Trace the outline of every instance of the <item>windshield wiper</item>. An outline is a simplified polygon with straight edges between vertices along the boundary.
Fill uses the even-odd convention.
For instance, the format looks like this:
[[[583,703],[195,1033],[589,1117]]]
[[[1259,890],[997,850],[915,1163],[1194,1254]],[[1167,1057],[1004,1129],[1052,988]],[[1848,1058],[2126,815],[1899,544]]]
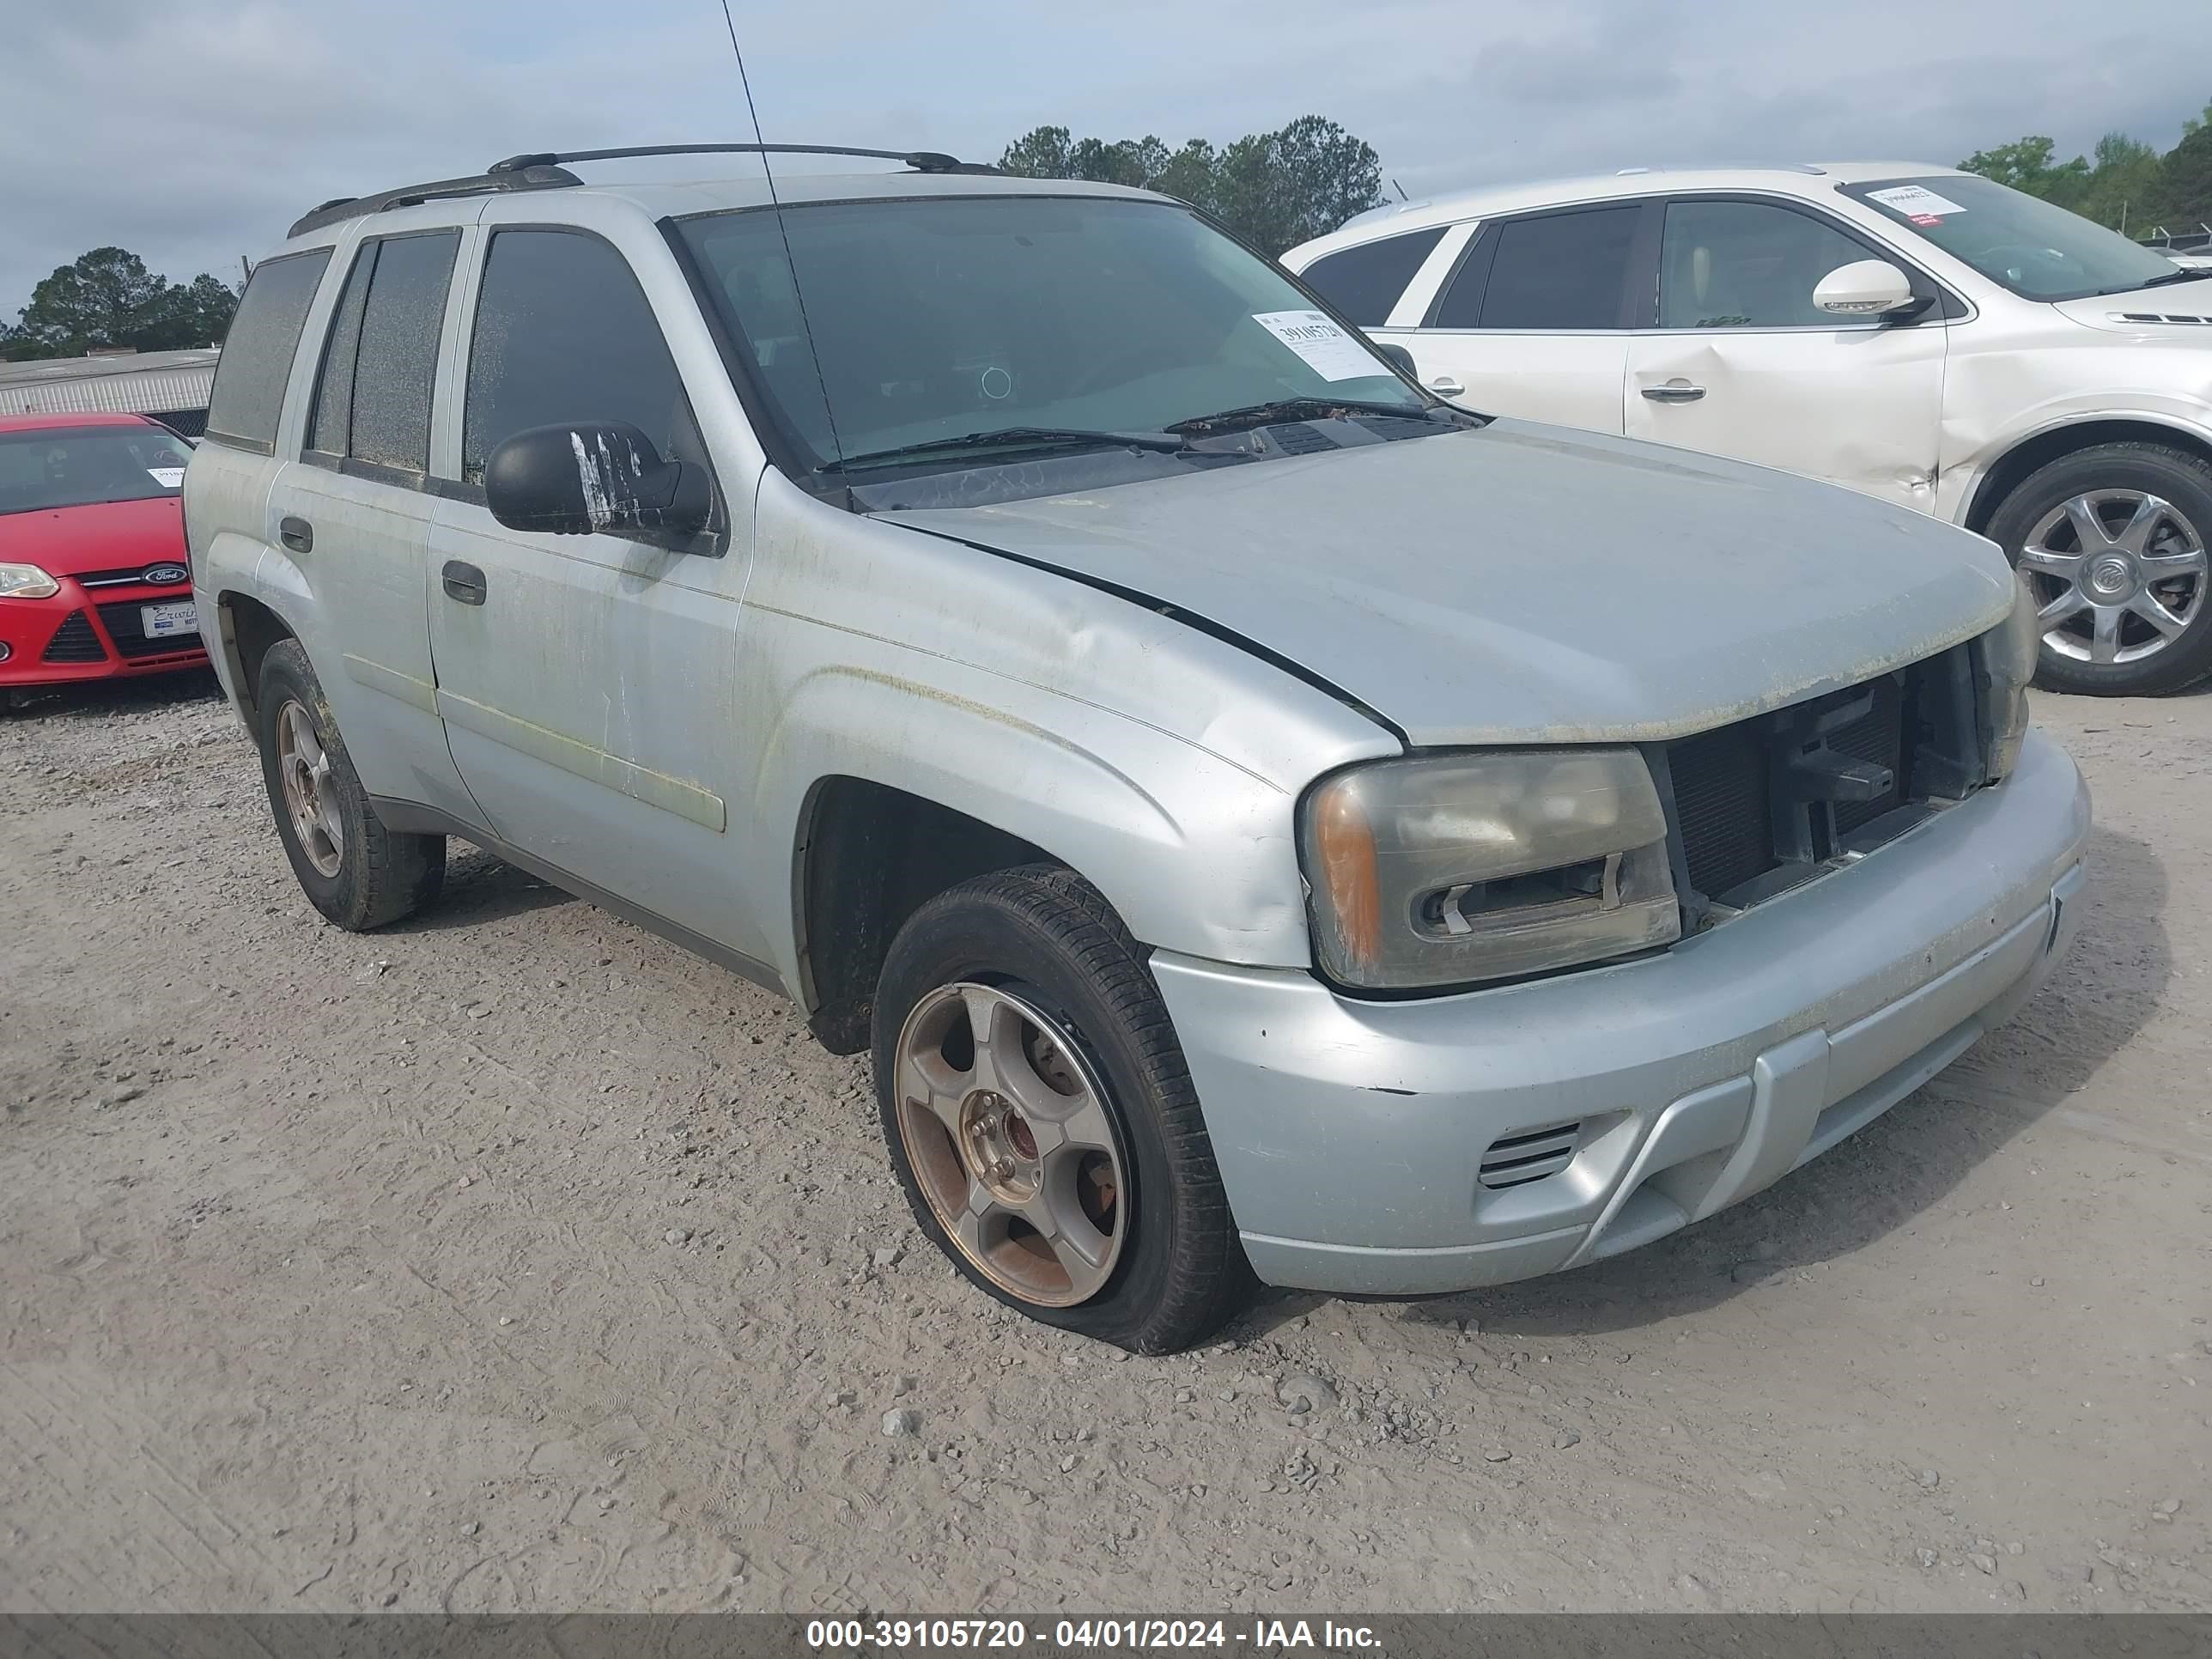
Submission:
[[[2212,276],[2212,270],[2195,270],[2182,268],[2149,278],[2138,286],[2145,289],[2168,285],[2179,283],[2203,280]]]
[[[1216,428],[1238,423],[1257,425],[1270,422],[1320,418],[1341,412],[1394,416],[1409,419],[1427,419],[1429,406],[1299,396],[1190,417],[1167,424],[1165,430],[1174,434],[1203,428]]]
[[[873,466],[939,453],[1003,447],[1123,447],[1170,453],[1185,448],[1185,439],[1170,431],[1110,431],[1048,427],[1014,427],[974,433],[957,437],[928,440],[840,458],[819,465],[816,471],[828,473]]]

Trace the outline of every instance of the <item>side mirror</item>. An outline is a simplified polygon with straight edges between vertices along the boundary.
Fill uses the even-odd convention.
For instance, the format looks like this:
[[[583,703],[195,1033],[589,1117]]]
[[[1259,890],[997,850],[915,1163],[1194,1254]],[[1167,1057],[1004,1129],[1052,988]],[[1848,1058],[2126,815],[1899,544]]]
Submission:
[[[1418,372],[1415,361],[1410,350],[1403,345],[1393,343],[1372,342],[1376,350],[1395,366],[1407,380],[1418,381]]]
[[[680,538],[705,529],[712,512],[711,487],[704,467],[661,459],[645,434],[629,423],[609,422],[536,427],[515,434],[497,446],[486,460],[484,482],[487,505],[496,521],[510,529],[556,534],[660,532]]]
[[[1888,316],[1915,308],[1920,302],[1905,272],[1884,260],[1866,260],[1848,264],[1830,272],[1817,285],[1813,296],[1815,307],[1831,314],[1856,317]]]

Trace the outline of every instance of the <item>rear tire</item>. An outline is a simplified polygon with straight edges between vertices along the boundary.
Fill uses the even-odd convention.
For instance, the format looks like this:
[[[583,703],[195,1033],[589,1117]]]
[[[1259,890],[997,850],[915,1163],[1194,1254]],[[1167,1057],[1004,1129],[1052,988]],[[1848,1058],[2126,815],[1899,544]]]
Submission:
[[[1102,896],[1071,871],[1032,865],[975,878],[923,904],[899,931],[888,952],[874,1001],[873,1054],[878,1103],[893,1164],[919,1225],[975,1285],[1030,1317],[1144,1354],[1171,1353],[1202,1340],[1244,1304],[1254,1283],[1234,1229],[1197,1099],[1173,1027],[1139,948]]]
[[[2187,452],[2151,443],[2120,442],[2087,447],[2045,465],[2014,489],[1992,516],[1986,532],[2027,576],[2046,617],[2035,683],[2045,689],[2097,696],[2155,696],[2178,691],[2212,673],[2212,463]]]
[[[283,640],[270,647],[263,660],[257,696],[264,781],[283,844],[303,891],[325,919],[352,932],[370,929],[398,921],[436,896],[441,887],[446,862],[445,837],[387,830],[371,807],[307,654],[295,640]]]

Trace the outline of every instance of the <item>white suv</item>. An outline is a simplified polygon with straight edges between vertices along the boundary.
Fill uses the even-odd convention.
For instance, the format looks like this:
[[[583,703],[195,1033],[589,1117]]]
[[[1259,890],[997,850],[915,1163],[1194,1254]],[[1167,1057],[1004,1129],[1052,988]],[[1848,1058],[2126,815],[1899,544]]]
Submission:
[[[1913,507],[1991,537],[2031,578],[2043,605],[2042,684],[2099,694],[2171,692],[2212,672],[2206,538],[2212,533],[2212,271],[2195,271],[2064,210],[1974,175],[1918,164],[1863,162],[1817,167],[1655,173],[1486,190],[1376,210],[1284,255],[1282,263],[1378,341],[1406,347],[1429,388],[1489,410],[1672,444],[1795,471]]]

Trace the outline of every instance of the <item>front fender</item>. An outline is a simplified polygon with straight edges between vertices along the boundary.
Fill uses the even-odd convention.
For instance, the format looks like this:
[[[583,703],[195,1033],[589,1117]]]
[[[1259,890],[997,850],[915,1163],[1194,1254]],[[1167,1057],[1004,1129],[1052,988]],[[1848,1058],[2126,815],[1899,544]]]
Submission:
[[[926,799],[1034,844],[1082,874],[1104,894],[1141,942],[1221,961],[1302,968],[1310,960],[1294,839],[1292,793],[1187,741],[1107,712],[938,659],[925,663],[844,662],[810,668],[791,687],[764,736],[751,821],[791,826],[791,836],[775,850],[789,868],[817,786],[830,777],[855,777]],[[798,985],[797,909],[772,941],[786,984]],[[764,866],[755,890],[773,890],[789,878]]]
[[[1297,794],[1314,776],[1359,758],[1402,752],[1393,736],[1330,696],[1229,643],[1116,595],[967,544],[846,513],[805,496],[771,472],[763,483],[740,632],[738,708],[758,712],[743,723],[750,822],[763,830],[745,849],[747,891],[762,896],[766,951],[788,986],[800,987],[794,868],[810,805],[825,779],[851,776],[923,798],[1042,848],[1097,885],[1141,942],[1207,959],[1297,969],[1311,963],[1293,825]]]
[[[2212,445],[2212,356],[2200,349],[2184,353],[2082,331],[2082,343],[2067,347],[1962,354],[1953,358],[1947,378],[1938,516],[1965,525],[1990,475],[2019,448],[2075,426],[2124,424],[2171,431],[2201,448]]]

